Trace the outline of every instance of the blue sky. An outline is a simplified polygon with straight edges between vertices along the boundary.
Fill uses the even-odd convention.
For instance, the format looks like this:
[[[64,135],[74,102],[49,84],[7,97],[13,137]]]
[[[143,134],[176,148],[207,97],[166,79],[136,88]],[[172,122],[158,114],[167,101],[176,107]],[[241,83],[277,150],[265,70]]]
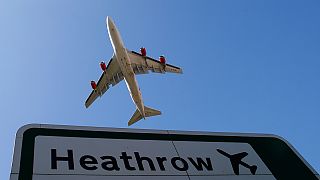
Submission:
[[[246,0],[160,1],[127,1],[119,0],[97,1],[65,0],[51,1],[31,0],[25,1],[9,0],[0,2],[0,73],[1,91],[0,116],[2,123],[1,130],[1,158],[0,169],[1,179],[9,179],[15,134],[18,128],[28,123],[42,123],[110,127],[126,127],[127,122],[135,110],[135,106],[132,102],[124,82],[119,84],[111,89],[89,109],[85,109],[84,102],[91,90],[90,80],[97,80],[101,73],[99,66],[101,60],[109,61],[113,51],[108,37],[105,21],[106,16],[111,16],[118,27],[127,48],[137,50],[142,46],[147,47],[148,55],[156,57],[164,53],[169,63],[183,67],[184,75],[169,74],[165,75],[153,74],[139,76],[138,80],[145,104],[162,111],[162,116],[149,118],[136,124],[131,128],[165,129],[228,132],[268,133],[279,135],[288,140],[316,170],[320,171],[319,141],[320,99],[320,22],[320,2],[315,0],[305,1],[262,1]]]

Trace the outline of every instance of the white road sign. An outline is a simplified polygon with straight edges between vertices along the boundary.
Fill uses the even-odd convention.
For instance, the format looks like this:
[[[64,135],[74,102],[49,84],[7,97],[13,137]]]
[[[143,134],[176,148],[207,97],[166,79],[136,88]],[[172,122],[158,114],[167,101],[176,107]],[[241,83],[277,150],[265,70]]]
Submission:
[[[221,180],[228,179],[290,179],[302,177],[302,179],[311,178],[316,179],[316,173],[288,143],[279,137],[271,135],[247,134],[190,132],[149,130],[104,128],[46,125],[34,125],[23,126],[17,133],[11,176],[10,180],[23,180],[27,179],[38,180],[66,180],[75,179],[79,180],[132,179],[192,179],[196,180],[217,179]]]

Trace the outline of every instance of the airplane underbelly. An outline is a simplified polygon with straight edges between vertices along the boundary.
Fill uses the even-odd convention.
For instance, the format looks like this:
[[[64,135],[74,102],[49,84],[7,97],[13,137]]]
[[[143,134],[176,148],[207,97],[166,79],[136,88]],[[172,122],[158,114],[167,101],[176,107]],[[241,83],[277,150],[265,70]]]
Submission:
[[[119,65],[122,72],[128,89],[130,93],[130,95],[132,99],[141,113],[141,110],[143,113],[143,107],[144,107],[141,94],[135,76],[133,69],[132,69],[130,60],[126,50],[122,44],[121,43],[117,43],[116,46],[116,51],[115,51],[118,62]]]
[[[128,76],[126,77],[125,78],[126,84],[131,96],[132,96],[132,98],[137,104],[137,100],[138,102],[141,98],[140,92],[138,87],[137,82],[135,78],[135,77]]]
[[[135,75],[130,63],[129,58],[126,52],[121,52],[119,57],[117,57],[119,62],[120,67],[122,71],[126,84],[131,96],[133,101],[137,104],[142,104],[142,99],[141,94],[139,90],[138,84],[136,80]]]

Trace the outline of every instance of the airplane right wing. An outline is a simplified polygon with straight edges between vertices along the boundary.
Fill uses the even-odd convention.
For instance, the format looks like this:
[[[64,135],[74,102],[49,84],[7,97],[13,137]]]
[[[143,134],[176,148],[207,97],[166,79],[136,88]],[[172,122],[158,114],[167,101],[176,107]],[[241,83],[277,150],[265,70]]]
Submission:
[[[131,63],[131,65],[136,75],[137,74],[147,74],[149,71],[157,73],[164,73],[168,72],[175,73],[182,73],[182,69],[178,67],[168,64],[164,64],[159,61],[147,56],[142,56],[141,54],[134,51],[127,50]]]
[[[85,102],[85,107],[87,108],[98,98],[96,97],[100,97],[109,89],[109,85],[115,86],[117,84],[124,78],[122,73],[118,64],[115,56],[113,56],[109,62],[107,66],[105,71],[104,71],[96,85],[96,89],[92,90],[91,94],[89,96]]]
[[[240,160],[242,159],[248,155],[248,153],[246,152],[243,152],[239,153],[232,155],[232,159],[234,159],[238,161],[242,161]]]

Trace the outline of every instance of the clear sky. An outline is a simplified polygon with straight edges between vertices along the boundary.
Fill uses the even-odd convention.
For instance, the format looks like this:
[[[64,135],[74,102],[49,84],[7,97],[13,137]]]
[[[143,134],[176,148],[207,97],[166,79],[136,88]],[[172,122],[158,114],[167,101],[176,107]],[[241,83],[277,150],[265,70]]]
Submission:
[[[26,124],[35,123],[78,125],[106,127],[127,127],[127,122],[136,109],[123,82],[112,88],[89,109],[85,109],[84,102],[91,90],[90,80],[97,80],[102,74],[98,63],[102,60],[109,61],[113,51],[109,40],[104,18],[111,16],[118,28],[127,48],[138,51],[140,47],[145,46],[150,56],[157,57],[163,53],[169,63],[182,67],[184,71],[183,75],[168,74],[164,75],[159,74],[139,75],[138,80],[146,106],[161,110],[163,115],[135,123],[132,128],[187,130],[223,132],[269,133],[279,135],[288,140],[316,170],[320,172],[320,145],[319,141],[320,109],[320,2],[316,0],[305,1],[251,0],[178,1],[166,0],[151,1],[145,0],[128,1],[118,0],[85,1],[79,0],[27,0],[0,0],[0,87],[1,150],[0,173],[1,179],[9,179],[15,135],[18,128]]]

